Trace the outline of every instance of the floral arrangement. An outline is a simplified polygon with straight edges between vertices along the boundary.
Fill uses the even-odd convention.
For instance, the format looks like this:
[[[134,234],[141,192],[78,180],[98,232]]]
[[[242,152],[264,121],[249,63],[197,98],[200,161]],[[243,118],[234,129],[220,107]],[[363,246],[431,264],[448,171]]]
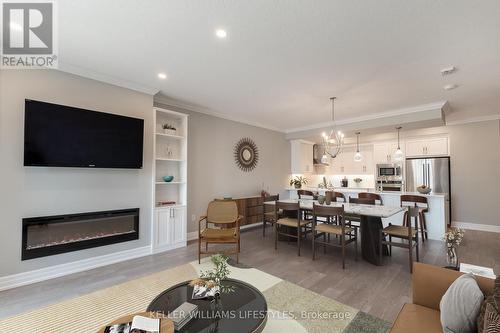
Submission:
[[[221,284],[222,281],[227,278],[230,273],[227,262],[228,258],[226,255],[218,254],[211,257],[211,262],[215,265],[215,269],[200,272],[200,278],[195,279],[190,282],[190,286],[195,287],[195,292],[203,296],[216,296],[220,291],[224,292],[228,292],[227,288],[222,287]]]
[[[308,180],[305,178],[301,176],[297,176],[293,178],[292,178],[289,183],[291,187],[292,185],[296,188],[301,188],[301,186],[307,184]]]
[[[456,247],[460,244],[462,240],[464,235],[464,231],[462,229],[458,228],[450,228],[445,234],[443,239],[446,243],[447,247]]]

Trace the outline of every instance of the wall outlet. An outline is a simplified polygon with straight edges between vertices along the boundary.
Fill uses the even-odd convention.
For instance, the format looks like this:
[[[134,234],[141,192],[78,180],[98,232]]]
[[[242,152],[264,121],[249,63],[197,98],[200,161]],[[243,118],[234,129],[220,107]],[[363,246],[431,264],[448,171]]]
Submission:
[[[195,222],[196,220],[196,215],[194,214],[193,213],[191,218],[192,222]]]

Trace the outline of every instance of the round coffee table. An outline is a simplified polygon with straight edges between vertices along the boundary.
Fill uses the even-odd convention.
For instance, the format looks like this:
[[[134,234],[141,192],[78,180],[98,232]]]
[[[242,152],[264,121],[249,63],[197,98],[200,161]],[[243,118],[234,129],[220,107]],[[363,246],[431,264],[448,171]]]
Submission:
[[[222,288],[230,288],[231,291],[221,293],[220,300],[216,303],[206,299],[192,299],[193,287],[189,286],[189,281],[178,284],[164,291],[153,300],[148,307],[146,311],[158,312],[162,312],[166,315],[185,302],[189,302],[198,306],[198,314],[187,323],[181,330],[175,332],[205,332],[232,333],[236,332],[241,333],[258,333],[262,331],[265,326],[267,319],[267,303],[261,292],[254,287],[244,282],[233,279],[227,279],[222,282]]]

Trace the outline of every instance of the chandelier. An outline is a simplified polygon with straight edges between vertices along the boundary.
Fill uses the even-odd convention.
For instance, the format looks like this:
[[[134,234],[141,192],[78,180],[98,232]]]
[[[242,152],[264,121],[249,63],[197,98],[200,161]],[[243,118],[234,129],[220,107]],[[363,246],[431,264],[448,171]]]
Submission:
[[[333,127],[328,136],[325,132],[322,133],[323,141],[324,152],[320,162],[327,163],[328,161],[328,154],[332,158],[337,157],[342,151],[343,146],[344,142],[344,135],[341,131],[337,131],[335,124],[334,111],[334,104],[336,97],[331,97],[330,99],[332,102],[332,119]]]

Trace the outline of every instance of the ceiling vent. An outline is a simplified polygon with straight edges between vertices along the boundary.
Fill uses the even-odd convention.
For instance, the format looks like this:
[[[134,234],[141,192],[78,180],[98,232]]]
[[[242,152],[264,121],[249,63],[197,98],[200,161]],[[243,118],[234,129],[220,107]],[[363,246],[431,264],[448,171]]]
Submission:
[[[449,75],[454,73],[457,69],[455,66],[451,66],[451,67],[444,68],[440,71],[442,76],[444,76]]]

